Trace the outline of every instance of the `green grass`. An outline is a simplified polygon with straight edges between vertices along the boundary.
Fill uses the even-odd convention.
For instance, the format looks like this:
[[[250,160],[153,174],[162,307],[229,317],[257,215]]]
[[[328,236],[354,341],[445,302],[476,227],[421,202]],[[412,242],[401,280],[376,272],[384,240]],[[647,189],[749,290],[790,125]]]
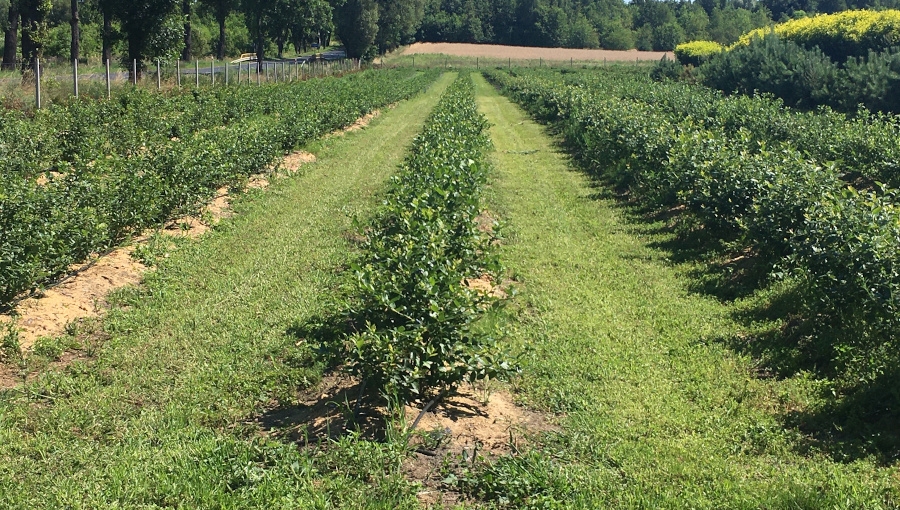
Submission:
[[[561,507],[608,508],[896,508],[900,499],[900,472],[896,464],[884,467],[876,457],[857,456],[854,461],[836,462],[828,450],[785,421],[822,389],[804,373],[783,379],[757,377],[754,360],[729,350],[724,339],[747,334],[747,326],[734,318],[754,303],[743,301],[727,303],[691,291],[695,265],[674,263],[662,246],[673,241],[659,225],[635,224],[613,198],[574,168],[543,129],[478,77],[479,106],[492,124],[496,172],[491,201],[504,223],[508,239],[500,257],[521,283],[520,292],[509,312],[510,339],[521,355],[524,373],[516,382],[520,397],[527,404],[559,414],[563,431],[543,437],[543,443],[533,454],[481,468],[465,482],[471,492],[495,503],[510,500],[521,506],[558,502]],[[760,322],[754,329],[771,328],[774,324]]]
[[[252,192],[236,204],[236,215],[197,242],[180,247],[149,276],[144,287],[119,292],[116,307],[101,324],[108,339],[97,348],[96,358],[74,362],[64,370],[49,370],[25,386],[0,395],[0,508],[331,508],[411,508],[417,506],[412,487],[399,473],[400,452],[397,447],[347,438],[324,448],[304,449],[263,435],[253,419],[268,409],[295,404],[297,390],[313,386],[322,375],[313,352],[289,332],[291,326],[326,310],[352,247],[341,236],[352,227],[352,217],[370,212],[386,178],[392,173],[452,75],[446,75],[424,95],[388,110],[365,130],[320,142],[309,149],[320,158],[300,175],[278,181],[266,192]]]

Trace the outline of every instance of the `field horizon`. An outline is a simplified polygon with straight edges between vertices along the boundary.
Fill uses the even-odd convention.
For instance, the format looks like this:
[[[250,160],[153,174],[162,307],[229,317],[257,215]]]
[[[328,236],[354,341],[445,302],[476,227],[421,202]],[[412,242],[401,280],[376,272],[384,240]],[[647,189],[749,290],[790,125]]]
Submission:
[[[442,54],[450,56],[491,58],[504,59],[508,58],[516,60],[526,59],[531,60],[541,59],[551,61],[633,61],[637,60],[646,61],[657,61],[666,56],[672,60],[673,56],[671,52],[623,50],[581,49],[515,46],[488,44],[458,43],[426,43],[418,42],[405,47],[394,53],[404,56],[409,56],[423,54]]]

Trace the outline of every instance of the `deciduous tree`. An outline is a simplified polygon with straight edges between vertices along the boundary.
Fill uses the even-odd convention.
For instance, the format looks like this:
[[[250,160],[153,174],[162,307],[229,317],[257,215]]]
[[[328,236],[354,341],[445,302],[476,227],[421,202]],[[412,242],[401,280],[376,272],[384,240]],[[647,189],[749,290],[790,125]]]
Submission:
[[[9,9],[7,15],[8,24],[6,28],[4,42],[4,51],[2,61],[2,68],[7,69],[15,67],[18,44],[19,27],[20,21],[19,0],[11,0],[9,4]]]
[[[191,24],[192,18],[191,0],[182,0],[181,5],[183,20],[184,37],[183,39],[184,43],[181,55],[181,59],[185,61],[190,61],[192,57],[192,36],[191,32],[192,28]]]
[[[212,13],[218,24],[219,30],[219,36],[217,46],[217,59],[225,59],[225,54],[226,22],[229,15],[239,6],[237,0],[200,0]]]
[[[48,30],[47,17],[52,7],[51,0],[20,0],[19,4],[22,26],[21,38],[22,52],[22,69],[33,69],[35,59],[42,56],[43,46],[45,44]]]
[[[375,0],[347,0],[336,8],[335,21],[337,33],[343,44],[349,57],[354,58],[363,58],[375,42],[378,31],[379,9]]]
[[[180,0],[107,0],[112,14],[119,21],[127,46],[126,64],[137,61],[138,73],[142,72],[146,59],[155,57],[164,58],[174,58],[177,54],[177,48],[180,42],[180,29],[179,16],[176,10]]]
[[[424,0],[378,0],[378,32],[375,42],[380,51],[388,51],[396,48],[403,44],[414,42],[415,35],[421,25],[424,15]]]
[[[80,53],[80,40],[81,36],[80,21],[79,0],[71,0],[71,17],[70,21],[71,29],[71,35],[70,58],[73,62],[79,59]]]

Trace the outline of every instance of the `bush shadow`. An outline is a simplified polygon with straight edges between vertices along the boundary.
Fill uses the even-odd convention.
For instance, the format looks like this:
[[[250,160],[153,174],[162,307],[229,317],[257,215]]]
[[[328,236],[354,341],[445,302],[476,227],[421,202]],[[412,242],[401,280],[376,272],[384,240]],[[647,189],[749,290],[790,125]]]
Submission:
[[[590,161],[580,155],[578,147],[566,142],[560,130],[550,128],[557,151],[568,158],[570,166],[576,171],[589,177],[592,190],[589,199],[607,201],[617,209],[633,232],[650,239],[648,247],[665,253],[671,265],[690,265],[687,273],[690,277],[689,292],[711,296],[723,302],[729,302],[749,296],[767,284],[776,260],[759,253],[737,242],[733,233],[709,231],[682,205],[661,208],[647,205],[631,194],[628,186],[592,169]]]
[[[339,438],[353,432],[368,440],[383,441],[386,419],[384,412],[386,407],[381,396],[375,394],[357,378],[341,372],[339,363],[330,352],[330,346],[337,344],[358,330],[358,319],[340,312],[325,316],[314,316],[304,322],[295,324],[287,329],[286,334],[294,339],[297,345],[305,344],[310,347],[317,361],[324,364],[325,368],[321,381],[298,395],[298,405],[284,405],[269,410],[258,418],[257,423],[265,431],[280,438],[305,445],[318,444]]]
[[[837,462],[848,463],[863,459],[870,459],[883,467],[896,465],[900,458],[900,388],[897,383],[900,378],[900,370],[896,369],[875,381],[859,385],[842,395],[835,395],[830,388],[822,390],[821,404],[814,408],[788,412],[781,417],[783,426],[801,431],[808,438],[804,448],[825,453]]]
[[[298,405],[281,406],[267,411],[258,418],[257,422],[261,429],[279,438],[305,446],[316,445],[329,442],[354,432],[361,438],[380,442],[384,441],[387,419],[384,413],[385,405],[383,401],[365,390],[359,380],[337,371],[333,371],[324,375],[322,381],[310,391],[300,397]]]

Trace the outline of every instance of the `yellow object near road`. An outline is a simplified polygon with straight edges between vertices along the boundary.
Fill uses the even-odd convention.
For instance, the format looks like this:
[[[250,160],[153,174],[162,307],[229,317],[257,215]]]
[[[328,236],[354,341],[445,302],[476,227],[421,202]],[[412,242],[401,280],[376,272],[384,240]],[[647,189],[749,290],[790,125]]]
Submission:
[[[231,61],[232,64],[252,61],[256,61],[257,59],[256,53],[242,53],[238,59]]]

